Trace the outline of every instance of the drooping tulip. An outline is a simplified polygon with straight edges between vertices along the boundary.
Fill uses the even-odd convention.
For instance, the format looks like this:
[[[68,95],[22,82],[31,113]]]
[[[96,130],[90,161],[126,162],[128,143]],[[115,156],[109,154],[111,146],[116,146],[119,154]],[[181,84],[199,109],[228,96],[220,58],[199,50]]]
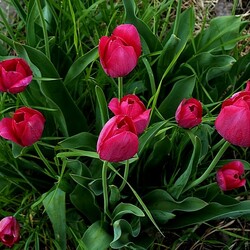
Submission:
[[[100,133],[97,143],[97,151],[99,155],[100,159],[111,162],[117,162],[127,160],[133,157],[137,153],[138,149],[139,142],[135,127],[133,121],[129,116],[118,115],[113,117],[105,124]]]
[[[32,72],[29,65],[28,64],[24,59],[20,58],[14,58],[12,59],[8,59],[0,62],[0,92],[8,92],[14,94],[24,91],[28,85],[29,85],[32,80]]]
[[[130,117],[133,121],[136,128],[137,134],[139,134],[143,132],[147,126],[149,122],[150,116],[150,109],[146,109],[145,105],[143,103],[136,95],[130,94],[125,96],[120,100],[120,102],[118,98],[112,98],[108,106],[110,110],[115,114],[113,115],[126,115]]]
[[[176,121],[179,126],[185,128],[191,128],[200,124],[202,120],[202,105],[200,101],[194,98],[191,98],[187,99],[183,99],[179,105],[176,111],[175,116]]]
[[[4,138],[12,141],[22,146],[30,146],[41,138],[43,132],[45,120],[44,116],[38,111],[31,108],[26,107],[22,107],[17,109],[11,118],[3,118],[0,122],[0,136]]]
[[[218,184],[220,188],[224,191],[226,191],[241,187],[245,185],[246,181],[246,179],[242,179],[241,177],[244,173],[244,166],[242,162],[240,161],[235,160],[224,165],[217,171],[216,178]]]
[[[3,218],[0,222],[0,240],[5,246],[12,247],[15,243],[19,241],[20,237],[20,227],[18,222],[15,217],[11,216],[10,216]]]
[[[101,37],[99,43],[98,49],[101,63],[102,67],[106,74],[113,78],[122,77],[128,75],[136,66],[139,58],[141,54],[141,46],[140,37],[138,32],[135,26],[131,24],[123,24],[116,27],[110,37],[106,36]]]

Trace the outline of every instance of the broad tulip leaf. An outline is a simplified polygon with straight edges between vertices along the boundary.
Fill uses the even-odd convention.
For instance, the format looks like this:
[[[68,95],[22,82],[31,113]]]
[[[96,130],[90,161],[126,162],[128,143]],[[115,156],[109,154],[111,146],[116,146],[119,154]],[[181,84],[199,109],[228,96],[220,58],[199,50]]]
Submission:
[[[146,42],[151,52],[152,52],[163,49],[162,48],[162,46],[158,39],[153,33],[147,25],[135,15],[136,7],[135,2],[132,0],[123,0],[123,2],[125,9],[125,16],[126,14],[125,21],[126,23],[130,23],[134,25],[137,29],[140,34]]]
[[[71,82],[77,78],[85,69],[89,64],[95,61],[98,57],[98,51],[97,47],[96,47],[84,55],[78,58],[72,65],[68,71],[64,81],[64,85],[67,86],[69,86]]]
[[[163,43],[164,47],[160,55],[157,66],[158,74],[158,75],[162,76],[164,72],[174,59],[176,62],[176,55],[180,53],[185,47],[194,29],[194,13],[193,8],[190,8],[181,13],[177,25],[173,24],[171,29],[169,32],[170,35],[168,35]],[[175,34],[173,33],[174,29],[175,27],[176,32]],[[177,19],[174,21],[177,22]]]
[[[233,49],[237,42],[237,37],[239,40],[240,33],[240,29],[243,23],[240,17],[232,16],[220,16],[222,17],[217,17],[211,20],[209,27],[201,32],[196,38],[195,41],[196,49],[197,53],[199,53],[203,51],[214,51],[228,50]]]
[[[61,80],[56,80],[52,81],[41,81],[41,89],[42,93],[47,97],[45,98],[52,100],[56,104],[58,108],[57,112],[61,112],[64,118],[64,119],[57,122],[61,125],[66,123],[68,135],[71,135],[87,130],[87,125],[86,118],[74,102],[67,89],[63,84]],[[45,77],[59,79],[60,77],[54,66],[46,56],[40,51],[34,48],[16,43],[15,46],[18,54],[24,57],[28,56],[31,62],[40,70],[42,77]],[[62,130],[66,133],[65,129]],[[54,106],[51,108],[55,108]],[[46,65],[46,67],[43,66]]]
[[[186,213],[177,216],[166,226],[169,228],[180,228],[192,225],[194,224],[203,223],[207,221],[213,220],[217,220],[227,218],[237,218],[241,216],[249,215],[250,213],[250,200],[245,200],[247,201],[242,201],[236,204],[230,205],[223,205],[219,203],[211,203],[207,206],[202,209],[199,210],[194,212]]]
[[[162,210],[152,209],[151,212],[153,216],[157,223],[162,224],[162,225],[167,223],[170,220],[174,218],[175,218],[176,215],[172,213]]]
[[[167,119],[173,117],[175,114],[176,110],[180,103],[184,98],[190,98],[192,95],[195,84],[196,78],[194,75],[190,75],[192,76],[185,77],[175,83],[172,89],[168,95],[163,101],[160,105],[159,110],[163,117]]]
[[[92,151],[96,150],[97,136],[94,135],[88,132],[83,132],[79,133],[70,137],[68,137],[64,140],[59,142],[58,144],[62,147],[64,148],[77,149],[92,150]]]
[[[70,199],[73,205],[85,216],[89,219],[92,223],[100,219],[101,215],[101,212],[95,202],[95,197],[91,191],[83,186],[77,185],[74,190],[70,195]],[[81,198],[79,200],[79,197],[83,197]]]
[[[114,210],[112,214],[113,221],[121,219],[125,214],[132,214],[138,217],[144,217],[145,215],[143,211],[139,208],[136,206],[132,204],[126,203],[121,203],[117,205],[117,206]]]
[[[178,199],[188,182],[190,178],[192,172],[197,166],[199,162],[201,149],[201,142],[199,138],[197,137],[195,137],[195,141],[193,143],[193,152],[188,165],[186,169],[176,181],[173,185],[174,186],[171,186],[169,192],[170,190],[171,195],[177,199]]]
[[[191,212],[199,210],[203,208],[208,205],[208,203],[198,198],[194,197],[188,197],[180,201],[176,201],[167,191],[159,189],[156,189],[145,195],[143,199],[146,204],[150,210],[154,210],[170,212],[178,211]]]
[[[147,129],[139,139],[140,141],[138,155],[140,155],[143,151],[149,141],[154,138],[158,131],[164,127],[168,123],[165,121],[157,123],[156,123]]]
[[[109,248],[109,245],[112,240],[112,239],[111,235],[107,232],[109,230],[108,229],[107,225],[100,221],[97,221],[91,225],[85,232],[82,238],[82,242],[84,243],[84,250],[105,250]],[[77,250],[81,250],[78,246]]]
[[[58,188],[49,193],[45,198],[43,201],[43,204],[52,224],[55,236],[55,238],[59,245],[62,250],[66,250],[66,215],[65,196],[65,192]]]
[[[97,103],[98,111],[96,115],[97,117],[96,121],[99,122],[100,122],[100,130],[101,130],[105,123],[108,121],[109,117],[107,106],[108,106],[106,100],[105,95],[102,89],[98,86],[97,87],[96,85],[95,90],[97,101]]]

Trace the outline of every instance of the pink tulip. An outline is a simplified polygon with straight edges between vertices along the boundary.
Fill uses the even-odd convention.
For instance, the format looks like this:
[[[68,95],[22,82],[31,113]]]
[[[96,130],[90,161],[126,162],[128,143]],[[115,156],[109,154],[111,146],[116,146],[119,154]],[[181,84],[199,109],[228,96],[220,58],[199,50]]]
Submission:
[[[42,135],[44,127],[45,119],[42,114],[38,111],[27,107],[23,107],[16,110],[12,118],[3,118],[0,122],[0,135],[4,138],[12,141],[22,146],[29,146],[39,140]]]
[[[241,179],[241,177],[244,173],[244,166],[241,161],[237,161],[237,160],[229,163],[220,168],[217,172],[216,178],[219,186],[223,191],[231,190],[245,185],[246,181],[245,179]]]
[[[232,144],[243,147],[250,147],[250,99],[249,82],[248,84],[246,90],[235,93],[232,97],[228,99],[223,102],[221,110],[215,122],[215,127],[218,133],[226,140]]]
[[[27,86],[32,80],[32,72],[29,66],[25,60],[21,58],[13,58],[15,59],[11,59],[5,60],[0,62],[0,91],[3,92],[8,92],[14,94],[24,91]]]
[[[113,78],[125,76],[131,72],[137,65],[138,59],[141,54],[141,46],[140,37],[138,32],[134,25],[130,24],[123,24],[116,27],[110,37],[106,36],[101,37],[99,43],[98,52],[99,50],[100,61],[104,71],[108,75]]]
[[[97,151],[99,155],[100,159],[105,160],[111,162],[117,162],[129,159],[133,157],[137,152],[139,143],[134,124],[130,117],[121,115],[119,115],[111,118],[104,126],[100,133],[97,143]]]
[[[12,247],[15,243],[19,241],[20,235],[20,227],[18,221],[13,217],[11,216],[3,218],[0,222],[0,241],[5,245],[9,247]]]
[[[180,127],[187,128],[191,128],[200,124],[202,120],[202,106],[201,102],[194,98],[190,98],[188,99],[183,99],[181,103],[179,105],[176,111],[175,116],[176,121]]]
[[[143,132],[147,126],[149,122],[150,116],[150,109],[146,109],[142,101],[135,95],[130,94],[125,96],[119,101],[118,98],[112,98],[108,106],[110,110],[115,114],[113,115],[126,115],[130,117],[133,121],[136,128],[137,134],[139,134]]]

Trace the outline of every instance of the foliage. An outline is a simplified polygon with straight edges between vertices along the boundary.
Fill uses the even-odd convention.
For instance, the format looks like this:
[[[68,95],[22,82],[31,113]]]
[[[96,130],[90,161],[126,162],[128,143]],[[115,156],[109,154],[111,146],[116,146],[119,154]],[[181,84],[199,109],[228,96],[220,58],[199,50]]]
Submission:
[[[34,79],[24,92],[14,95],[1,93],[1,117],[5,117],[22,105],[38,109],[47,118],[42,139],[32,146],[23,148],[1,138],[0,143],[0,195],[2,216],[15,215],[21,225],[21,239],[14,249],[113,249],[158,249],[162,246],[171,249],[177,249],[198,228],[220,221],[240,218],[248,221],[250,210],[250,202],[247,198],[249,182],[242,188],[223,193],[216,184],[215,177],[217,168],[233,159],[240,159],[244,164],[247,177],[250,166],[248,162],[249,154],[248,149],[233,146],[223,140],[213,127],[222,102],[236,92],[245,88],[246,82],[250,77],[250,54],[242,55],[238,43],[244,42],[247,37],[243,32],[248,24],[239,16],[223,16],[212,19],[208,27],[204,26],[198,34],[194,32],[195,20],[195,10],[193,6],[181,11],[181,1],[166,0],[162,1],[103,1],[51,1],[24,1],[10,0],[16,12],[15,20],[11,22],[4,17],[1,28],[0,60],[16,56],[24,58],[32,68]],[[126,162],[103,164],[96,152],[96,143],[102,127],[112,115],[106,104],[118,94],[116,79],[107,76],[100,65],[97,48],[100,37],[111,34],[114,28],[121,23],[131,23],[136,27],[141,37],[143,52],[135,69],[124,80],[124,94],[136,93],[151,110],[151,120],[147,130],[139,137],[139,150],[135,157]],[[203,121],[199,126],[189,129],[179,128],[174,119],[175,112],[182,99],[191,97],[199,99],[203,105]],[[182,241],[167,242],[167,235],[175,232],[181,236]],[[244,235],[221,230],[232,238],[247,240]],[[104,191],[108,200],[107,208],[103,204]],[[104,184],[102,172],[105,166],[107,177]],[[170,19],[172,12],[176,13],[175,20]]]

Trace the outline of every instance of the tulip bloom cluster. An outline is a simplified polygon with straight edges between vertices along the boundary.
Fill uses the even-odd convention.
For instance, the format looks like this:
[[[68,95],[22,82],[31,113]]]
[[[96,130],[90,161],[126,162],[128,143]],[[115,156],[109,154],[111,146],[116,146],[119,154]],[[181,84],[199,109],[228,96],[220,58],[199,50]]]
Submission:
[[[224,139],[233,144],[237,146],[248,147],[250,146],[250,81],[248,81],[247,86],[245,90],[234,94],[231,98],[228,99],[223,102],[221,110],[215,122],[215,127],[218,132]]]
[[[97,144],[97,151],[101,159],[111,162],[117,162],[129,159],[133,157],[137,153],[139,144],[138,135],[144,131],[147,126],[149,122],[150,113],[150,109],[146,109],[144,105],[139,98],[135,95],[128,95],[123,97],[120,101],[116,98],[113,98],[108,105],[111,111],[115,114],[104,126],[99,136]]]
[[[100,59],[101,64],[106,74],[113,78],[126,76],[128,74],[134,69],[137,64],[139,58],[141,54],[141,46],[140,37],[138,32],[134,25],[130,24],[123,24],[116,27],[110,37],[106,36],[101,37],[99,43],[98,47]]]
[[[25,60],[21,58],[13,58],[15,59],[10,59],[0,62],[0,92],[8,92],[14,94],[24,91],[25,89],[29,84],[32,80],[32,72],[29,66]]]
[[[4,245],[8,247],[12,247],[15,243],[19,241],[20,235],[20,227],[18,221],[13,217],[11,216],[3,218],[0,222],[0,240]]]
[[[176,111],[175,116],[176,121],[179,126],[185,128],[191,128],[200,124],[202,120],[202,106],[201,102],[194,98],[189,98],[191,99],[183,99],[181,103],[179,105]]]
[[[216,176],[217,182],[220,188],[224,191],[226,191],[241,187],[245,185],[246,181],[246,179],[241,179],[241,177],[244,173],[244,166],[241,161],[233,161],[221,167],[217,172]]]

